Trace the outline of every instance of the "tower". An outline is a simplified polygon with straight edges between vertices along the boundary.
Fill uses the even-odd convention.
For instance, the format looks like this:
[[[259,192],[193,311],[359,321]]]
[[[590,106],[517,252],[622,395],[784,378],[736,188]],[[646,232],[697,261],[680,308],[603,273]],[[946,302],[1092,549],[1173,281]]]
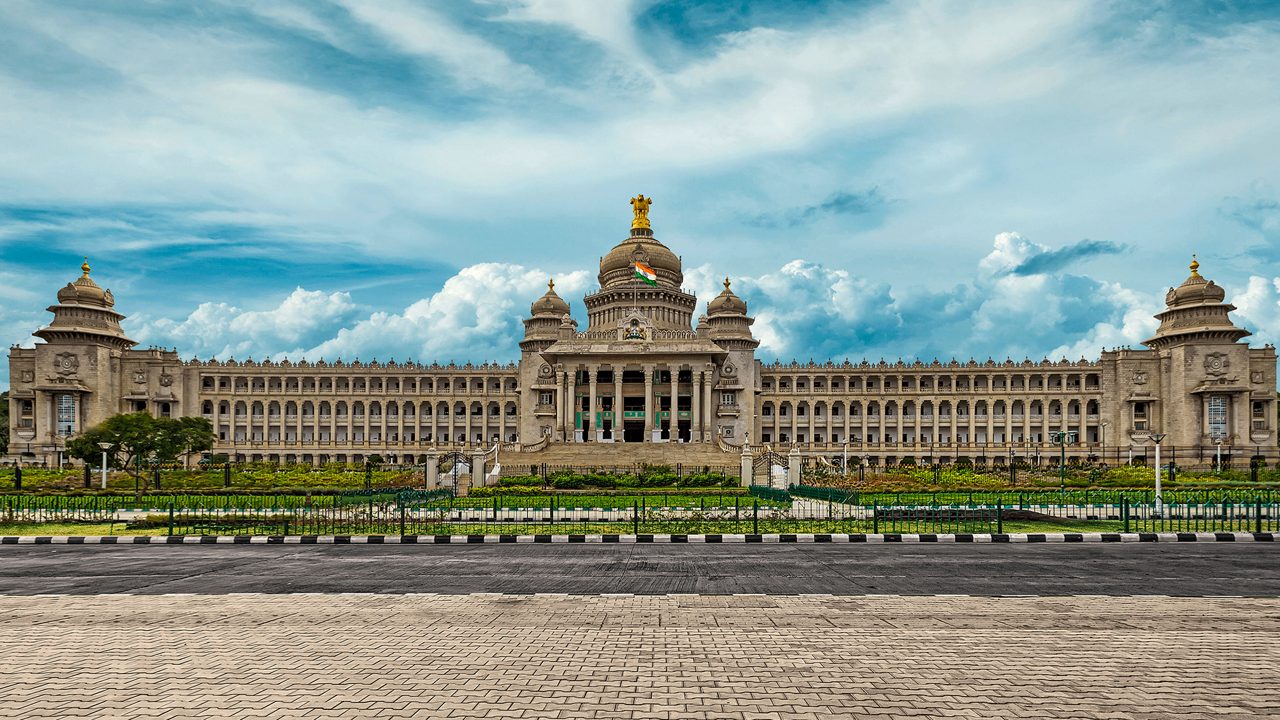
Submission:
[[[65,445],[66,438],[101,422],[118,411],[120,392],[116,382],[121,354],[136,344],[123,333],[120,323],[124,316],[114,310],[114,298],[111,292],[100,287],[90,276],[90,266],[85,258],[81,276],[58,291],[56,304],[46,308],[55,316],[49,325],[35,332],[34,336],[44,341],[32,349],[13,348],[10,352],[10,412],[11,454],[31,454],[23,459],[34,461],[38,456],[52,461]]]

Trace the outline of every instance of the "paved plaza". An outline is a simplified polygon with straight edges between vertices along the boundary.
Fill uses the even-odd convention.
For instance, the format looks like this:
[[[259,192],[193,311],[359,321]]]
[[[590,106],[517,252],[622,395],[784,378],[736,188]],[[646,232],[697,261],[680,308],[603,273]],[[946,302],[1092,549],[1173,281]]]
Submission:
[[[221,594],[217,595],[0,596],[0,718],[836,718],[963,717],[976,718],[1273,718],[1279,715],[1280,601],[1272,599],[1073,596],[1069,597],[662,595]]]

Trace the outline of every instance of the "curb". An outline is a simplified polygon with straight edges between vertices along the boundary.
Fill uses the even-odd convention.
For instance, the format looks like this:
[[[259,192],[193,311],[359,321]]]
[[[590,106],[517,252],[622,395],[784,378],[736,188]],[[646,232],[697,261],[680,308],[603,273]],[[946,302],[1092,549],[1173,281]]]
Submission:
[[[432,544],[635,543],[985,543],[1173,543],[1200,542],[1276,542],[1278,533],[1226,532],[1201,532],[1197,533],[1093,533],[947,534],[700,534],[581,535],[449,535],[259,536],[0,536],[0,545],[166,545],[207,544]]]

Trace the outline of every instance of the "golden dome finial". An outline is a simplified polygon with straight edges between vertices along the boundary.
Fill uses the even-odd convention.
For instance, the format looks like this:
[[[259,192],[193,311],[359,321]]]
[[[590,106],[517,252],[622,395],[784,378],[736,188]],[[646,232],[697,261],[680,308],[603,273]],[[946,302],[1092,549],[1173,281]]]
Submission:
[[[548,285],[548,291],[550,292],[554,292],[554,280],[553,278],[549,278]]]
[[[726,276],[723,283],[726,292],[730,290],[730,280],[728,276]]]
[[[652,203],[652,198],[646,198],[642,193],[630,200],[633,210],[633,218],[632,229],[647,229],[651,227],[647,214],[650,206]]]
[[[1191,273],[1193,277],[1199,277],[1198,273],[1198,269],[1200,265],[1196,258],[1196,254],[1193,254],[1193,258],[1190,267]]]
[[[86,256],[82,265],[81,268],[84,277],[88,277],[90,273],[90,267],[87,260],[87,256]]]

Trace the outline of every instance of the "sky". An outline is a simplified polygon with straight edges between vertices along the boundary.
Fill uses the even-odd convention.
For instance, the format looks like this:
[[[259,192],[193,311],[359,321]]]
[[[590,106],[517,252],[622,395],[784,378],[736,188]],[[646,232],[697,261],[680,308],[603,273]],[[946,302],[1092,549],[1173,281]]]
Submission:
[[[192,357],[505,362],[517,359],[522,319],[551,276],[581,323],[600,257],[628,235],[631,196],[651,195],[654,235],[683,257],[687,287],[706,303],[727,275],[748,304],[764,360],[1095,358],[1103,348],[1139,344],[1153,332],[1166,289],[1183,281],[1193,252],[1203,275],[1224,286],[1254,344],[1280,340],[1280,4],[1263,2],[817,2],[612,0],[209,0],[199,3],[152,0],[8,0],[0,5],[0,335],[30,347],[58,288],[75,278],[86,255],[97,281],[114,292],[130,338]]]

